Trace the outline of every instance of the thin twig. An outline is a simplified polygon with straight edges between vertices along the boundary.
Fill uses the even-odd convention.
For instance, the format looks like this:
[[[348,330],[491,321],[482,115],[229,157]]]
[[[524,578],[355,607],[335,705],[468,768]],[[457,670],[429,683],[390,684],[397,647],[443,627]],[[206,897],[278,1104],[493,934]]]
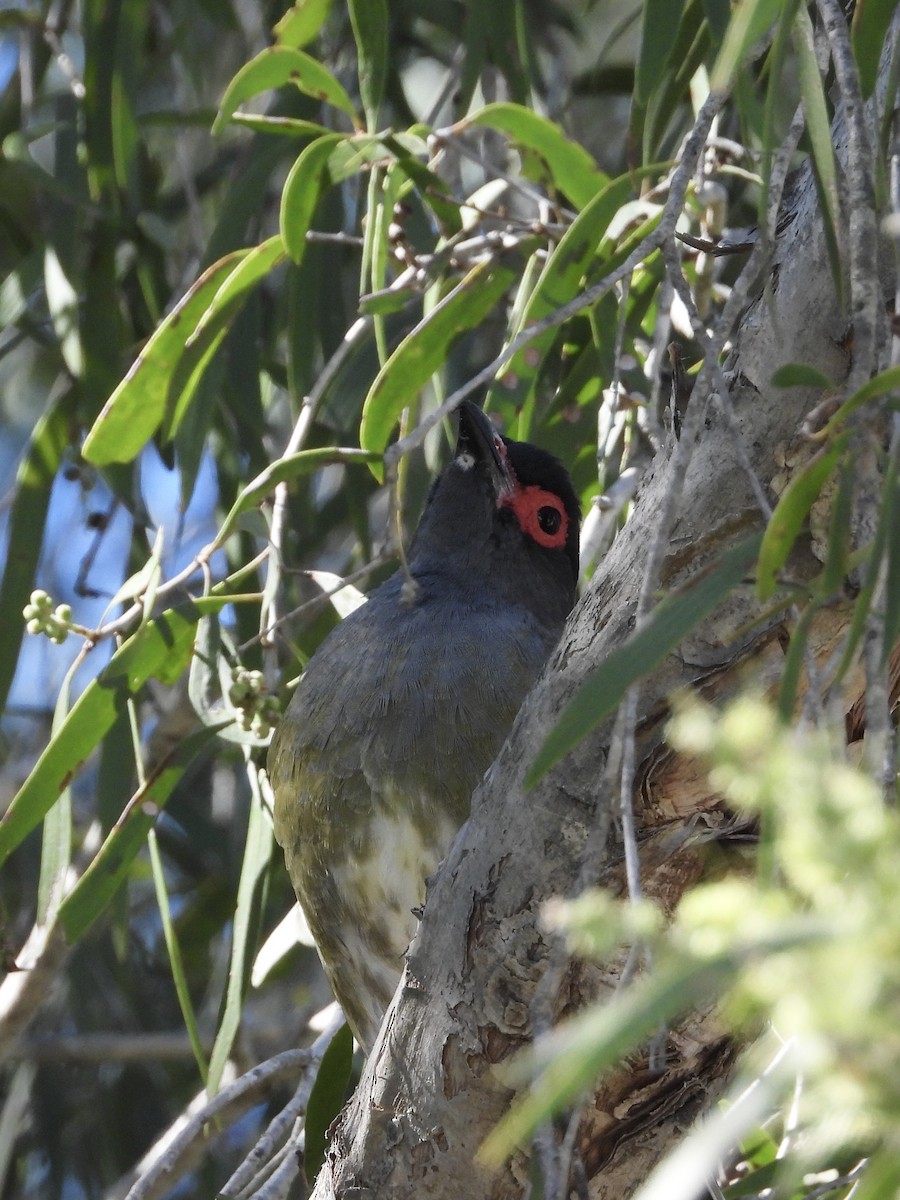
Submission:
[[[723,241],[715,241],[676,231],[675,237],[684,244],[702,253],[716,257],[729,256],[748,252],[753,249],[756,239],[750,239],[737,242]]]
[[[250,1070],[192,1113],[186,1121],[181,1117],[172,1130],[161,1138],[138,1169],[142,1173],[127,1194],[126,1200],[154,1200],[183,1176],[187,1157],[207,1138],[209,1124],[217,1118],[232,1119],[256,1102],[257,1096],[284,1075],[307,1069],[316,1061],[313,1048],[285,1051]]]
[[[260,633],[241,644],[238,649],[241,654],[264,638],[271,639],[280,626],[317,611],[321,608],[326,607],[332,596],[347,586],[354,585],[368,578],[371,573],[390,560],[391,556],[386,553],[378,553],[364,565],[340,578],[336,584],[286,613]]]
[[[252,1200],[286,1200],[299,1173],[299,1169],[295,1155],[286,1154],[278,1164],[268,1180],[259,1189],[252,1193]]]
[[[6,1057],[20,1057],[17,1053],[19,1040],[52,994],[54,985],[73,951],[56,923],[48,926],[34,925],[17,960],[18,970],[9,972],[0,984],[0,1060]]]
[[[759,508],[767,520],[771,515],[772,509],[760,480],[751,462],[737,418],[730,400],[727,382],[717,357],[710,364],[715,376],[716,390],[713,394],[717,401],[739,462],[748,478]],[[670,243],[663,250],[668,278],[686,311],[695,337],[708,361],[710,357],[707,351],[709,335],[694,301],[689,284],[683,273],[676,247]]]
[[[616,418],[618,414],[621,382],[621,361],[623,349],[629,297],[632,275],[623,277],[619,306],[613,352],[613,370],[607,391],[609,395],[608,401],[600,406],[598,413],[597,459],[598,475],[604,487],[606,482],[604,477],[603,466],[609,455],[611,438],[616,427]]]
[[[868,1159],[863,1159],[849,1171],[826,1181],[811,1189],[805,1194],[805,1200],[819,1200],[835,1191],[850,1187],[859,1181],[868,1164]]]
[[[48,1062],[80,1064],[148,1062],[192,1060],[193,1054],[189,1038],[184,1032],[138,1032],[121,1034],[111,1033],[45,1036],[25,1038],[8,1052],[9,1059],[44,1063]]]
[[[270,1146],[266,1155],[261,1154],[257,1161],[260,1165],[255,1169],[255,1173],[240,1190],[235,1190],[231,1180],[219,1194],[234,1200],[246,1200],[258,1194],[279,1170],[284,1169],[288,1159],[292,1159],[287,1180],[288,1186],[299,1173],[299,1153],[293,1137],[288,1138],[286,1129],[279,1142]],[[294,1134],[299,1134],[303,1124],[295,1120],[288,1123],[294,1127]],[[254,1155],[261,1150],[260,1142],[256,1144]]]
[[[73,587],[74,593],[80,597],[98,598],[105,594],[88,585],[88,577],[92,569],[101,545],[110,527],[113,518],[119,506],[120,502],[117,497],[112,497],[106,513],[100,515],[100,519],[95,525],[93,521],[94,535],[88,548],[81,561]]]
[[[272,1172],[265,1171],[265,1165],[281,1152],[280,1147],[290,1128],[301,1114],[305,1114],[315,1077],[315,1071],[311,1068],[317,1065],[334,1036],[343,1023],[343,1015],[335,1003],[334,1010],[325,1028],[317,1038],[310,1050],[311,1058],[291,1099],[270,1123],[251,1151],[221,1190],[222,1197],[235,1197],[241,1192],[257,1188],[261,1180],[261,1172],[266,1176]],[[295,1167],[294,1172],[295,1176],[298,1168],[294,1154]],[[294,1139],[288,1143],[292,1149]]]
[[[305,235],[305,240],[310,243],[337,244],[361,249],[365,243],[364,238],[341,231],[323,231],[309,230]]]
[[[878,238],[873,171],[874,154],[867,126],[866,108],[863,100],[847,22],[838,0],[816,0],[830,46],[847,134],[847,160],[844,178],[848,216],[850,292],[854,342],[853,357],[846,383],[847,390],[851,393],[868,380],[876,369],[877,353],[876,337],[881,303],[877,258]]]
[[[282,455],[284,457],[297,453],[301,450],[310,432],[317,410],[328,388],[347,359],[368,333],[375,319],[368,315],[358,318],[346,333],[341,343],[319,376],[314,387],[304,401]],[[288,483],[283,482],[276,485],[269,538],[270,552],[262,605],[260,613],[260,640],[267,645],[266,630],[278,624],[278,598],[283,561],[282,551],[289,493]],[[411,272],[405,271],[400,278],[405,278]]]
[[[670,342],[671,324],[672,286],[668,276],[663,276],[658,295],[658,310],[653,332],[653,340],[650,354],[644,368],[646,374],[650,376],[650,394],[645,419],[646,431],[658,446],[662,444],[664,432],[660,399],[663,377],[662,367],[664,355]]]
[[[586,1098],[582,1098],[573,1107],[569,1115],[565,1133],[559,1145],[559,1179],[561,1186],[554,1200],[567,1200],[570,1184],[576,1163],[580,1163],[580,1155],[577,1148],[577,1139],[581,1121],[587,1102]]]

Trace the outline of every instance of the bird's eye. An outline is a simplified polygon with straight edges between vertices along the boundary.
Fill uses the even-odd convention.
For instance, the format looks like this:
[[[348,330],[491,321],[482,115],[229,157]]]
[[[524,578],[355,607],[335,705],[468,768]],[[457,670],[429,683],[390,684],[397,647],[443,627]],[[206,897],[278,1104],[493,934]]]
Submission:
[[[557,508],[549,506],[543,506],[538,509],[537,518],[540,528],[545,534],[552,535],[557,533],[560,527],[562,519],[560,512]]]
[[[517,486],[513,491],[502,496],[498,502],[498,507],[510,509],[514,514],[522,533],[545,549],[562,549],[566,547],[569,523],[567,514],[560,498],[538,485]]]

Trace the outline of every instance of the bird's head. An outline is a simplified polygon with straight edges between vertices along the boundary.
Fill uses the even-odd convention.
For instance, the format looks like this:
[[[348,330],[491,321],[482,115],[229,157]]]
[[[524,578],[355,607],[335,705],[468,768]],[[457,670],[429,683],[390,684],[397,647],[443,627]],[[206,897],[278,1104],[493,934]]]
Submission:
[[[410,566],[414,576],[427,571],[453,576],[458,586],[499,590],[508,601],[528,606],[546,623],[561,623],[574,604],[578,572],[580,505],[567,471],[555,457],[536,446],[503,438],[478,406],[464,401],[459,410],[459,433],[454,456],[433,487],[410,550]]]

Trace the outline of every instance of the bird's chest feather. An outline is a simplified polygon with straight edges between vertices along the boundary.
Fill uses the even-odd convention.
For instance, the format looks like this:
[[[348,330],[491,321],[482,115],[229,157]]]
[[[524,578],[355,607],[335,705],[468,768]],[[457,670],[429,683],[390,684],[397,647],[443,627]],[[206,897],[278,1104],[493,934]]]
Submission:
[[[425,880],[436,871],[449,847],[458,825],[447,817],[438,817],[429,831],[409,820],[406,815],[381,812],[370,815],[358,840],[350,852],[331,861],[328,870],[334,889],[355,912],[345,924],[345,940],[353,937],[346,930],[356,930],[365,942],[359,953],[372,952],[372,936],[368,927],[375,914],[383,943],[376,952],[392,962],[397,972],[416,927],[414,913],[425,901]],[[348,943],[348,953],[354,949]]]

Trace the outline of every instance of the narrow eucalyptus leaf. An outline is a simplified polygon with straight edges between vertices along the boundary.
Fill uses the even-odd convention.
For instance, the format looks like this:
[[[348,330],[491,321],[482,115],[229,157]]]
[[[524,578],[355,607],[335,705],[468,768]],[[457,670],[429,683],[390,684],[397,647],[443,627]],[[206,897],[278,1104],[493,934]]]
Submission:
[[[305,1125],[304,1171],[308,1179],[314,1179],[324,1160],[327,1143],[327,1131],[344,1104],[352,1067],[353,1039],[348,1025],[344,1024],[337,1031],[323,1055],[309,1099]]]

